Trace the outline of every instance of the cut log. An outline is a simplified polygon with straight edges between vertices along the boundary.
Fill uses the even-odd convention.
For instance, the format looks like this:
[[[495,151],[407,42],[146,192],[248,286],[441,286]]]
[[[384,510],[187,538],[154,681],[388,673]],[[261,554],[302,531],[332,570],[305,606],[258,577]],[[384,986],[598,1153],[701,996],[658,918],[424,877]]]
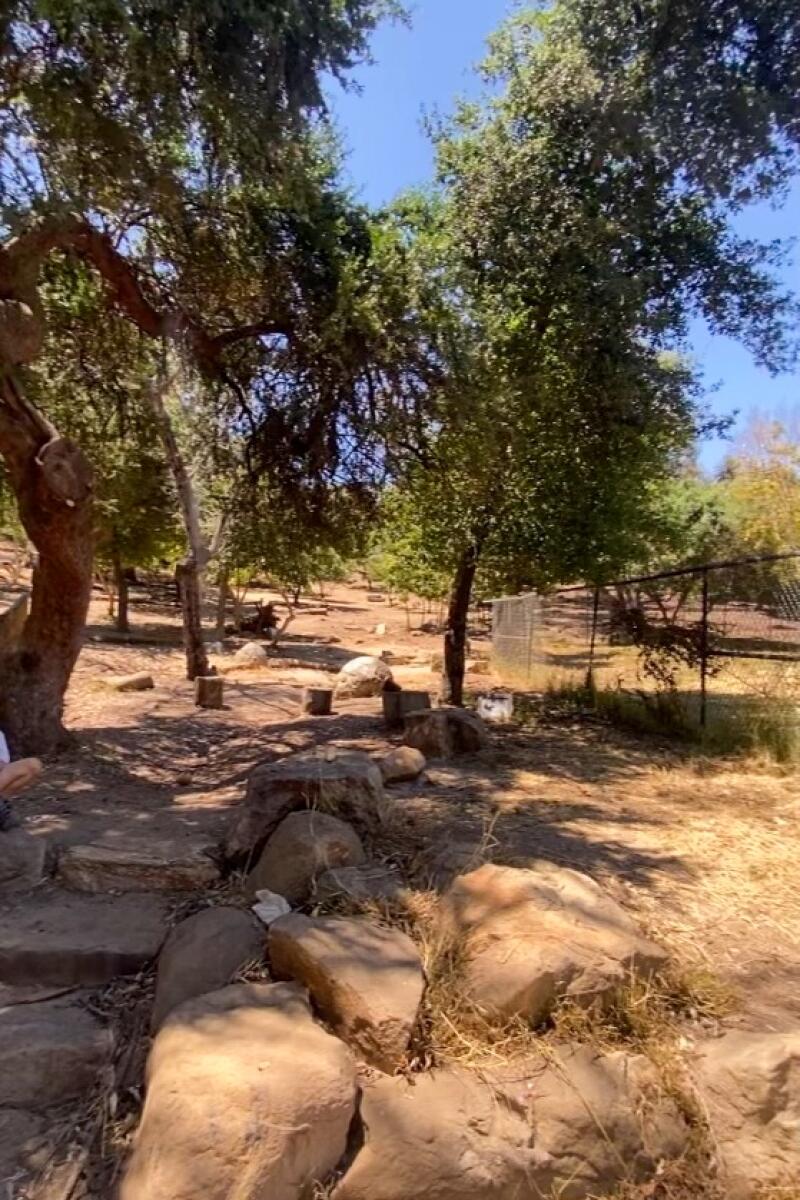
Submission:
[[[198,676],[195,680],[195,706],[210,709],[221,709],[223,705],[223,679],[219,676]]]
[[[431,706],[430,693],[421,691],[385,691],[382,696],[384,717],[387,728],[396,728],[403,727],[405,718],[409,713],[424,710],[429,710]]]
[[[317,716],[325,716],[330,715],[332,711],[333,689],[308,688],[303,691],[301,702],[301,712]]]

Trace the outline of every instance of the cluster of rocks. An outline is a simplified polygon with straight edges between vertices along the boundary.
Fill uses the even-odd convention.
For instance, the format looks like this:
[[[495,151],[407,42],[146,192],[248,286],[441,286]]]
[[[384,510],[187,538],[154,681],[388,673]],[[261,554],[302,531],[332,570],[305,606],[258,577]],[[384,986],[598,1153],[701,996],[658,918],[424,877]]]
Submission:
[[[108,1070],[114,1051],[112,1033],[86,1002],[92,988],[157,961],[144,1108],[120,1189],[120,1200],[261,1200],[298,1200],[323,1189],[335,1200],[410,1200],[424,1194],[443,1200],[535,1200],[551,1194],[570,1200],[613,1195],[622,1184],[650,1184],[687,1153],[691,1135],[683,1109],[667,1092],[654,1065],[639,1054],[566,1044],[479,1073],[452,1066],[412,1073],[416,1039],[425,1020],[427,979],[419,948],[407,933],[357,903],[402,897],[405,883],[398,870],[369,856],[407,794],[390,786],[422,775],[429,757],[479,752],[489,741],[481,720],[456,709],[411,712],[405,719],[405,741],[377,761],[362,753],[331,750],[300,754],[255,768],[222,852],[224,860],[244,868],[241,902],[202,908],[170,928],[171,892],[205,892],[221,870],[203,846],[139,847],[117,843],[70,847],[53,864],[40,841],[17,830],[0,853],[0,1033],[7,1051],[0,1083],[0,1178],[20,1178],[33,1166],[49,1108],[83,1097]],[[587,875],[544,861],[523,868],[468,864],[445,888],[437,906],[440,941],[460,944],[462,996],[491,1017],[540,1025],[561,1000],[600,1006],[622,984],[663,969],[667,957],[612,897]],[[731,1200],[749,1200],[763,1185],[784,1183],[800,1173],[800,1035],[730,1033],[697,1045],[690,1064],[693,1086],[708,1116],[721,1182]],[[283,903],[267,921],[252,900],[275,892]]]

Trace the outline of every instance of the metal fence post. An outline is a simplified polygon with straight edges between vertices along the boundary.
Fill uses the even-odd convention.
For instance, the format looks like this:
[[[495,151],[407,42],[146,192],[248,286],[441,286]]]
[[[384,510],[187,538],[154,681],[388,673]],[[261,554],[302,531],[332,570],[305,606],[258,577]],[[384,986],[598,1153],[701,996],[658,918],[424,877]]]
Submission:
[[[709,604],[709,571],[707,567],[702,571],[702,605],[700,655],[700,682],[701,686],[700,705],[700,722],[701,728],[705,729],[707,721],[707,687],[709,648],[709,631],[708,626]]]
[[[596,586],[594,590],[591,632],[590,636],[589,661],[586,677],[586,689],[591,692],[594,690],[594,678],[593,673],[597,631],[600,595],[600,587]]]

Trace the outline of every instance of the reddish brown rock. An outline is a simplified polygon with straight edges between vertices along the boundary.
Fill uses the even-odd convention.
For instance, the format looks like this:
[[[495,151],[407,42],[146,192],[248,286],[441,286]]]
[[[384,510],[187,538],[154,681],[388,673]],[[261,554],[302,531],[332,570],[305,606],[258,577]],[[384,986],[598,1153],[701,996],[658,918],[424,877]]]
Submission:
[[[356,1067],[346,1047],[314,1021],[303,992],[293,985],[239,984],[189,1002],[174,1010],[155,1039],[147,1065],[147,1091],[141,1122],[121,1186],[120,1200],[295,1200],[312,1194],[316,1183],[327,1180],[342,1159],[356,1105]]]
[[[667,956],[663,949],[642,936],[633,918],[588,876],[541,861],[529,869],[517,869],[487,864],[455,880],[444,899],[443,918],[450,932],[465,940],[468,958],[464,982],[465,992],[484,1009],[500,1017],[521,1016],[535,1024],[545,1018],[557,1000],[565,997],[583,1005],[603,997],[635,975],[647,976],[667,964]]]
[[[367,1061],[386,1071],[394,1071],[404,1060],[424,989],[424,977],[419,956],[411,939],[399,930],[380,927],[365,919],[326,918],[310,919],[296,913],[277,920],[270,928],[269,944],[271,967],[278,978],[293,978],[308,988],[318,1008],[336,1031]]]

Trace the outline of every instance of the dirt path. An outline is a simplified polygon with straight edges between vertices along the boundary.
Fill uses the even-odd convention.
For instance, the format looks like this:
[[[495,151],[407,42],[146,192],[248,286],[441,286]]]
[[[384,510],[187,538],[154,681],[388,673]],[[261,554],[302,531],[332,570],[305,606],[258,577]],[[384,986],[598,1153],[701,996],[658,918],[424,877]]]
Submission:
[[[635,740],[592,722],[551,715],[532,730],[498,732],[494,750],[481,762],[432,767],[426,784],[399,790],[408,831],[403,852],[410,852],[422,878],[438,852],[467,861],[475,848],[498,861],[521,864],[541,856],[588,872],[612,888],[687,964],[707,967],[735,985],[739,1003],[730,1023],[761,1029],[795,1028],[800,1017],[800,855],[800,798],[796,777],[751,764],[692,762],[667,746]],[[331,679],[330,671],[354,655],[389,650],[415,660],[395,669],[400,683],[436,689],[429,656],[441,647],[433,635],[412,636],[402,611],[368,601],[363,590],[338,588],[328,602],[328,611],[299,616],[280,654],[309,663],[306,667],[280,665],[226,676],[226,707],[218,712],[194,709],[191,686],[183,679],[176,612],[139,603],[132,607],[136,636],[150,638],[149,646],[88,641],[68,697],[68,722],[79,736],[78,744],[49,768],[45,782],[19,805],[30,826],[54,843],[178,838],[211,844],[219,839],[255,762],[327,741],[377,751],[387,746],[377,700],[343,703],[331,720],[298,716],[300,688]],[[151,670],[158,686],[150,692],[117,694],[102,686],[102,675]],[[98,600],[89,637],[104,638],[110,633]],[[387,625],[385,636],[374,633],[377,624]]]

